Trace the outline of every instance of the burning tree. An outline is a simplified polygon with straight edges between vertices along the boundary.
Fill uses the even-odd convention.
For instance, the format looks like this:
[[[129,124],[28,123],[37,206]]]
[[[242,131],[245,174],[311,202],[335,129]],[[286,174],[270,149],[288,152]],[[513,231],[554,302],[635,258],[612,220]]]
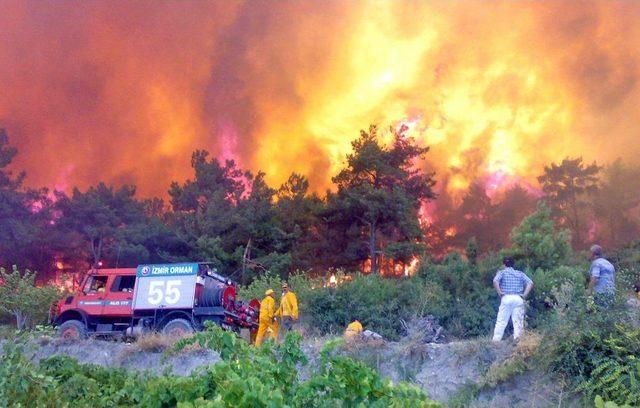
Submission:
[[[18,150],[10,146],[7,133],[4,129],[0,129],[0,265],[7,266],[17,263],[41,270],[45,270],[50,264],[52,254],[51,225],[49,221],[51,216],[51,201],[47,196],[47,189],[34,189],[25,187],[24,182],[27,175],[23,172],[14,175],[9,169]]]
[[[585,166],[580,157],[573,159],[565,158],[560,165],[554,163],[545,167],[544,172],[538,179],[546,196],[546,200],[551,208],[554,216],[560,221],[562,225],[570,227],[574,235],[575,243],[582,244],[585,237],[582,233],[584,225],[580,220],[580,212],[588,205],[583,196],[596,192],[598,187],[598,174],[602,168],[594,164]]]
[[[597,216],[598,224],[597,238],[599,242],[604,242],[610,247],[618,247],[630,242],[640,235],[640,223],[637,216],[640,211],[640,167],[627,165],[618,160],[605,168],[604,175],[599,191],[594,196],[593,202],[595,215]]]
[[[209,159],[209,153],[205,151],[196,151],[192,157],[192,166],[195,172],[195,178],[180,184],[174,181],[169,192],[171,199],[173,226],[181,238],[189,246],[188,255],[191,259],[205,259],[213,263],[216,267],[229,273],[242,272],[239,279],[245,284],[256,275],[268,270],[283,274],[289,269],[291,259],[286,246],[286,233],[278,227],[277,211],[273,201],[277,191],[267,185],[262,172],[255,174],[242,170],[232,159],[222,163],[216,158]]]
[[[182,248],[177,236],[171,232],[161,218],[163,202],[159,200],[139,200],[135,198],[136,191],[135,187],[126,185],[116,188],[100,183],[83,192],[75,187],[70,197],[62,192],[56,192],[56,200],[54,207],[58,215],[55,221],[57,233],[61,234],[59,248],[64,242],[63,253],[72,253],[94,266],[103,261],[105,266],[133,266],[145,262],[156,262],[162,260],[161,252]]]
[[[345,251],[351,251],[351,257],[358,261],[370,260],[372,273],[379,272],[379,256],[385,254],[388,258],[408,264],[416,254],[423,252],[422,233],[418,219],[418,212],[422,202],[435,198],[432,188],[435,183],[432,174],[424,172],[416,166],[416,161],[423,158],[430,148],[417,146],[414,140],[404,135],[404,128],[399,131],[392,130],[394,137],[392,143],[388,146],[381,142],[376,126],[371,126],[368,132],[362,130],[359,138],[352,142],[353,153],[347,156],[347,166],[333,180],[338,189],[337,193],[328,195],[327,200],[328,210],[333,221],[343,224],[350,238]]]

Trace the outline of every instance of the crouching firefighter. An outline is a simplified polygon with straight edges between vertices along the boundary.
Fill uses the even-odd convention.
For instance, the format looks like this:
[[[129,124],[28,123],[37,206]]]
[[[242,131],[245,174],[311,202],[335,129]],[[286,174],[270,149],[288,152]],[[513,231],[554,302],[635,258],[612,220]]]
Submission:
[[[276,311],[274,293],[273,289],[268,289],[265,293],[265,297],[262,301],[260,306],[258,331],[256,337],[255,344],[258,348],[262,344],[266,337],[267,338],[275,339],[277,337],[278,327],[275,315]]]

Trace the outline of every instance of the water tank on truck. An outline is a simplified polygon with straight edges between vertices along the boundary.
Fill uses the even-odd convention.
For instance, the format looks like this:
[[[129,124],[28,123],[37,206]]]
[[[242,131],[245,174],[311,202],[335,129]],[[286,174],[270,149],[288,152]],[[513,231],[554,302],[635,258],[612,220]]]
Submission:
[[[209,264],[186,263],[182,264],[140,265],[137,270],[137,281],[133,303],[133,319],[138,323],[129,331],[133,336],[149,330],[160,330],[166,334],[181,335],[203,329],[205,322],[209,321],[231,330],[246,328],[253,330],[257,329],[258,311],[236,301],[236,283],[218,274]]]

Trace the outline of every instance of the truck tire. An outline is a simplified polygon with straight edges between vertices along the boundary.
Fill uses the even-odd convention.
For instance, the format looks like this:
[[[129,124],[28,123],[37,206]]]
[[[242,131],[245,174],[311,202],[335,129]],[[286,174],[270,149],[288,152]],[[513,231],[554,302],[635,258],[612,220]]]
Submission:
[[[73,340],[84,339],[88,338],[87,329],[84,323],[80,321],[76,320],[67,320],[58,326],[57,332],[61,338]]]
[[[184,337],[189,335],[193,333],[194,331],[192,324],[188,320],[180,318],[170,320],[167,324],[165,324],[162,330],[162,334],[168,335],[172,337]]]

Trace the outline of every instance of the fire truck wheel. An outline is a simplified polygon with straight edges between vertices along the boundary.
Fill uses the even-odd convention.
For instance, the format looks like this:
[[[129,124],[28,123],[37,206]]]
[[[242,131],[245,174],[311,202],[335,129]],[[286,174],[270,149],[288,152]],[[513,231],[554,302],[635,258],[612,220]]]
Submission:
[[[195,332],[191,324],[187,319],[178,318],[169,321],[162,329],[162,333],[174,337],[183,337]]]
[[[85,326],[81,321],[75,320],[69,320],[64,322],[58,326],[58,332],[60,336],[65,339],[83,339],[87,338],[87,330]]]

